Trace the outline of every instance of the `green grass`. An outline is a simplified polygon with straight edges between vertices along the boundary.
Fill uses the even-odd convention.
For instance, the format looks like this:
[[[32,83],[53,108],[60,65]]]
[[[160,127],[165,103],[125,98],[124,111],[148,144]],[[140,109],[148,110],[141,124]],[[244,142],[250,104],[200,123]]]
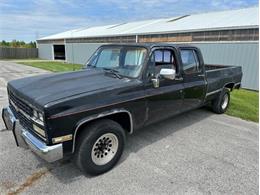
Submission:
[[[63,72],[77,70],[81,69],[83,66],[84,65],[76,64],[66,63],[62,62],[44,61],[20,61],[17,63],[39,68],[50,71],[55,72]]]
[[[232,92],[231,93],[231,98],[230,105],[226,113],[229,115],[241,118],[247,120],[257,122],[259,121],[259,94],[258,92],[241,89],[239,90],[235,90]]]

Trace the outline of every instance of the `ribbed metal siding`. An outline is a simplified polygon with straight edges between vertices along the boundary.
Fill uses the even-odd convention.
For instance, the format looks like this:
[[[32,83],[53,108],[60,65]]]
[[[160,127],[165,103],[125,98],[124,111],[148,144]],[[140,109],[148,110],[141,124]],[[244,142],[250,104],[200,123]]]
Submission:
[[[53,58],[53,44],[38,44],[38,57],[42,59],[52,60]]]
[[[242,83],[242,87],[248,89],[259,90],[259,44],[256,42],[238,43],[232,42],[234,43],[197,43],[191,44],[198,47],[201,49],[204,59],[205,63],[212,64],[218,64],[231,65],[242,66],[243,76]]]
[[[65,46],[66,58],[67,62],[79,64],[85,64],[90,57],[96,50],[99,46],[104,45],[101,43],[66,43]]]

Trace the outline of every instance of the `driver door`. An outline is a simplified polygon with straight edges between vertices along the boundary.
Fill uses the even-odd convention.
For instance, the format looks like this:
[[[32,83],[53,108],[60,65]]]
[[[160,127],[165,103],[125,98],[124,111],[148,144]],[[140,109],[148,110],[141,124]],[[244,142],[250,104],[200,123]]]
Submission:
[[[150,124],[167,118],[177,114],[182,111],[183,97],[183,81],[181,77],[179,77],[179,69],[177,60],[176,55],[176,49],[169,47],[161,48],[154,50],[149,61],[147,69],[146,74],[147,81],[145,87],[147,98],[148,114],[147,123],[145,124]],[[151,80],[153,78],[160,73],[161,68],[175,69],[177,78],[173,80],[166,79],[161,77],[159,81],[159,87],[155,88]]]

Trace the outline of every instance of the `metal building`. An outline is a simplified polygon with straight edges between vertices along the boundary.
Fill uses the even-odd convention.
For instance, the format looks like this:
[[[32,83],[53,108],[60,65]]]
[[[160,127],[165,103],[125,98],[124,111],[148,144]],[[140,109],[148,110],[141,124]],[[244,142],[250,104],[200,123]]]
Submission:
[[[259,70],[259,25],[258,16],[259,12],[258,7],[252,7],[243,9],[187,15],[175,17],[117,24],[86,28],[81,28],[45,37],[37,40],[40,58],[53,60],[58,59],[64,60],[68,62],[75,63],[84,64],[90,56],[100,45],[108,43],[147,42],[187,43],[197,46],[202,50],[205,62],[209,64],[221,64],[242,66],[244,74],[241,87],[256,90],[258,90]]]

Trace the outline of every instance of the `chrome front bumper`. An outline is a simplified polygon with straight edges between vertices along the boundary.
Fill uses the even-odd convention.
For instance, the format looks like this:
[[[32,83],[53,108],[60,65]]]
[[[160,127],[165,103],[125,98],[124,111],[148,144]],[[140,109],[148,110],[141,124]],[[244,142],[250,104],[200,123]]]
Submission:
[[[29,148],[43,159],[49,162],[53,162],[59,160],[63,158],[63,148],[62,143],[51,146],[48,146],[43,142],[27,130],[23,128],[20,124],[18,119],[16,118],[15,117],[13,113],[9,107],[2,109],[2,117],[6,127],[7,128],[5,129],[12,130],[17,146],[25,148]]]

